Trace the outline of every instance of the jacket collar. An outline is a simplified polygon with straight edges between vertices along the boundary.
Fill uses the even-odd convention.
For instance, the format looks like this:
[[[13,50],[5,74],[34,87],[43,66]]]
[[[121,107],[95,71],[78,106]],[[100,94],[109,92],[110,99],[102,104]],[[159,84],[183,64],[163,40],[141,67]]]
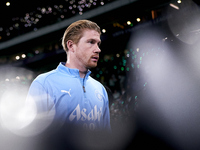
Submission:
[[[78,69],[72,69],[65,66],[65,62],[61,62],[61,64],[60,62],[56,69],[57,70],[62,73],[66,74],[70,76],[80,78],[79,71]],[[86,74],[85,79],[87,79],[91,73],[91,72],[89,69],[88,72]]]

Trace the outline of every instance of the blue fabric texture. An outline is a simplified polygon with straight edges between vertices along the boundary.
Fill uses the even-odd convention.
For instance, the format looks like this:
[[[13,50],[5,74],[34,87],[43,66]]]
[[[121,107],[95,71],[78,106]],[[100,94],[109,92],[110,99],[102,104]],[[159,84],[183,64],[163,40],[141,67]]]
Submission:
[[[76,125],[80,125],[84,128],[93,130],[98,129],[110,129],[110,122],[109,105],[108,96],[106,90],[102,84],[90,76],[91,72],[92,71],[88,71],[85,78],[80,78],[78,69],[71,69],[65,66],[65,62],[61,62],[56,69],[38,76],[36,78],[32,83],[28,92],[27,101],[33,99],[36,105],[38,114],[42,113],[47,112],[55,111],[54,121],[60,121],[71,124]]]

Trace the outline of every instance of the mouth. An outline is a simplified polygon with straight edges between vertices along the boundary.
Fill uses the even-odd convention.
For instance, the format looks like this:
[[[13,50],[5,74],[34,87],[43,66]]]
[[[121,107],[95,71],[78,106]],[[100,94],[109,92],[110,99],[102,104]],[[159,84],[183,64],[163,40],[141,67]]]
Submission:
[[[99,58],[98,56],[94,56],[90,59],[92,59],[92,61],[97,62]]]

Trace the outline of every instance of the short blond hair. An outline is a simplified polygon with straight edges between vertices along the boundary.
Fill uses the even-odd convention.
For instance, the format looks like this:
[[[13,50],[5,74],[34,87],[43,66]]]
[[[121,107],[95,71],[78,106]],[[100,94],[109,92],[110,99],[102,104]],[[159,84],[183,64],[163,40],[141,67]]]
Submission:
[[[94,30],[98,32],[101,36],[101,31],[99,26],[94,22],[87,20],[79,20],[73,23],[66,29],[62,39],[62,45],[64,49],[67,53],[68,50],[67,43],[68,40],[72,40],[76,45],[78,43],[80,39],[83,35],[83,31],[86,29]]]

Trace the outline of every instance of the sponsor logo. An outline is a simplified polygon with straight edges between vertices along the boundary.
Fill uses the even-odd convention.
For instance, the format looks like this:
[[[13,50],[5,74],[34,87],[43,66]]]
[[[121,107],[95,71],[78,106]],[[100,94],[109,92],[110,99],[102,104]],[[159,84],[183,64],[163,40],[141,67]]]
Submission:
[[[79,103],[74,110],[72,112],[69,117],[69,120],[72,121],[75,119],[78,121],[80,120],[83,121],[87,121],[85,120],[92,121],[100,121],[100,119],[102,115],[102,109],[101,107],[98,111],[97,106],[96,104],[93,109],[92,109],[88,114],[87,109],[83,108],[81,111]]]
[[[70,92],[71,90],[70,88],[69,91],[63,90],[61,90],[61,92],[69,94],[70,98],[71,96]]]
[[[103,101],[103,97],[101,93],[97,90],[96,89],[95,94],[98,99],[98,100],[102,102]]]

